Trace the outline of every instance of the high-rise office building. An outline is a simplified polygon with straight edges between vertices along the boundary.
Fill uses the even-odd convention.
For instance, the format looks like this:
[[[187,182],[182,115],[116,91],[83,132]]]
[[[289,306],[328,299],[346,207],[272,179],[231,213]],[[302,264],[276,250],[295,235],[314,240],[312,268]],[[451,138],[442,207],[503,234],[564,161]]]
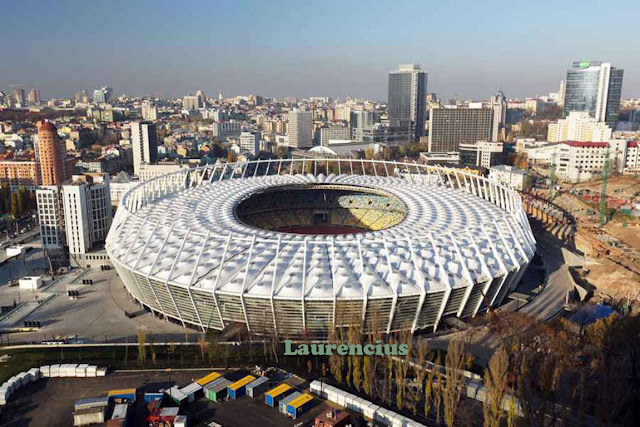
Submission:
[[[112,208],[110,198],[109,175],[105,173],[74,175],[62,185],[54,186],[45,186],[36,190],[36,197],[42,244],[44,249],[48,250],[48,256],[55,259],[55,263],[64,262],[65,257],[63,249],[67,246],[69,253],[75,256],[89,252],[96,244],[105,240],[112,222]]]
[[[290,147],[306,149],[313,147],[313,121],[311,112],[294,109],[289,113],[288,134],[289,138],[288,141]]]
[[[157,109],[152,100],[143,100],[141,107],[141,114],[143,119],[146,120],[153,121],[157,120]]]
[[[352,111],[350,115],[350,126],[353,128],[358,128],[362,129],[366,128],[375,124],[376,120],[375,115],[373,111],[360,110],[356,111]]]
[[[565,85],[564,108],[563,113],[566,118],[571,111],[580,111],[587,112],[599,122],[604,122],[613,128],[618,119],[624,70],[615,68],[611,64],[598,61],[573,62],[573,68],[568,70]]]
[[[445,107],[441,108],[432,108],[430,112],[428,150],[430,152],[446,152],[459,151],[459,144],[473,144],[479,141],[490,141],[492,134],[492,128],[494,111],[490,108],[470,108]]]
[[[113,89],[110,87],[106,86],[99,89],[94,90],[93,95],[93,102],[97,104],[104,103],[109,103],[111,99],[112,93],[113,95]]]
[[[13,86],[11,87],[12,91],[12,96],[13,100],[17,106],[21,107],[25,107],[26,103],[25,96],[25,90],[20,86]]]
[[[388,93],[388,102],[387,107],[390,127],[395,128],[399,127],[406,128],[410,128],[413,141],[417,141],[424,134],[426,107],[427,72],[420,69],[420,66],[415,64],[409,64],[405,65],[400,65],[398,70],[389,72]]]
[[[502,130],[504,127],[506,122],[507,106],[507,101],[505,96],[500,90],[498,93],[490,98],[490,106],[493,111],[493,119],[492,128],[491,141],[498,141],[502,140]]]
[[[138,175],[142,164],[153,164],[157,162],[158,157],[157,134],[156,124],[150,122],[146,122],[131,122],[131,137],[133,156],[134,174]]]
[[[112,211],[109,187],[109,175],[105,173],[75,175],[62,186],[62,204],[64,208],[64,220],[66,235],[66,243],[70,254],[85,254],[97,243],[105,240],[112,221]]]
[[[183,97],[182,102],[183,109],[186,110],[193,111],[202,108],[202,99],[200,96],[196,95],[187,95]]]
[[[50,122],[46,121],[38,122],[38,130],[36,148],[36,156],[39,166],[41,178],[41,183],[44,186],[59,185],[71,176],[73,164],[70,165],[66,157],[66,147],[60,140],[55,126]]]
[[[40,102],[40,95],[39,91],[35,89],[31,89],[30,93],[29,91],[28,99],[27,99],[30,104],[39,104]]]

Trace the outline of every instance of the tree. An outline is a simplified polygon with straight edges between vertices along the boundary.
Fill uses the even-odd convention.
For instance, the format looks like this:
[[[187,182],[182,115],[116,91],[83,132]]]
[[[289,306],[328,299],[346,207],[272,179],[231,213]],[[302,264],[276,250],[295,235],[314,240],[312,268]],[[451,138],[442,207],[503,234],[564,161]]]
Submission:
[[[431,410],[432,402],[432,398],[435,393],[434,386],[435,386],[434,382],[436,375],[437,371],[440,369],[439,364],[441,359],[438,359],[435,365],[431,367],[427,376],[426,379],[424,398],[425,399],[424,406],[424,415],[427,419]]]
[[[446,383],[443,390],[445,423],[449,427],[453,426],[458,407],[464,388],[464,371],[468,364],[468,360],[464,344],[461,340],[453,339],[449,341],[445,362]]]
[[[145,362],[146,358],[146,334],[144,330],[142,329],[138,329],[137,335],[138,341],[138,361],[141,366],[144,367]]]
[[[398,343],[399,345],[404,344],[408,345],[409,350],[406,356],[399,356],[395,359],[396,365],[395,373],[396,391],[396,406],[400,411],[405,405],[405,395],[406,381],[405,381],[409,367],[411,355],[411,339],[412,335],[410,329],[401,334]]]
[[[18,202],[17,195],[16,193],[11,193],[10,200],[11,200],[10,205],[11,203],[11,214],[12,214],[14,218],[18,216],[19,212],[19,206]]]
[[[415,364],[413,366],[414,376],[416,384],[413,394],[411,404],[413,414],[417,416],[418,410],[418,406],[423,390],[423,385],[426,374],[426,358],[428,350],[428,346],[427,341],[421,340],[417,343]]]
[[[288,148],[284,146],[279,146],[276,150],[276,156],[281,159],[287,158],[288,156]]]
[[[362,356],[356,354],[348,356],[349,358],[351,369],[351,378],[356,389],[360,391],[362,384]],[[349,343],[355,345],[361,343],[360,327],[353,324],[353,321],[352,324],[349,328],[348,335]]]
[[[374,360],[375,356],[369,355],[365,355],[363,358],[363,389],[365,393],[369,396],[373,396],[373,382],[375,378],[375,369]]]
[[[440,366],[440,359],[438,359],[434,368],[435,372],[435,382],[433,388],[434,402],[433,402],[436,413],[436,420],[438,424],[440,424],[441,416],[441,411],[443,396],[443,377],[442,372]]]
[[[504,349],[500,349],[493,354],[490,360],[488,368],[485,371],[484,379],[487,390],[487,399],[483,406],[484,422],[484,427],[499,427],[504,414],[503,407],[503,402],[507,391],[508,383],[508,370],[509,366],[507,353]]]

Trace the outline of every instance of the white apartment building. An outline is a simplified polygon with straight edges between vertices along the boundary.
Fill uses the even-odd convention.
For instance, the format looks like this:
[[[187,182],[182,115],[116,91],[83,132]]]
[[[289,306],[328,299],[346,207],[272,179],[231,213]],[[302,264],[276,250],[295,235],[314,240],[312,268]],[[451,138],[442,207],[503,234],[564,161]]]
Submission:
[[[43,249],[48,250],[61,250],[64,246],[64,234],[63,230],[64,224],[61,196],[57,186],[41,187],[36,190],[36,197],[38,217],[40,225],[40,232]]]
[[[239,145],[242,151],[248,151],[254,156],[258,155],[260,148],[260,132],[242,132],[239,137]]]
[[[68,246],[68,251],[71,256],[80,259],[94,248],[96,244],[105,240],[112,221],[112,210],[110,197],[109,174],[92,174],[74,175],[72,179],[59,186],[47,186],[36,190],[37,207],[43,248],[47,251],[47,256],[55,263],[65,263],[64,248]]]
[[[313,130],[313,121],[311,112],[294,109],[288,114],[289,123],[288,128],[288,146],[295,148],[311,148],[313,144],[312,134]]]
[[[638,141],[630,141],[627,146],[627,150],[625,158],[624,173],[640,173],[640,149]]]
[[[148,120],[153,121],[157,120],[157,109],[152,100],[144,100],[142,101],[141,110],[141,114],[144,120]]]
[[[212,125],[212,131],[213,137],[217,138],[220,141],[225,141],[229,138],[234,138],[239,136],[242,132],[242,123],[234,121],[230,121],[226,122],[214,122]]]
[[[151,122],[131,122],[131,140],[133,155],[134,174],[138,174],[142,165],[145,164],[153,164],[157,162],[158,158],[158,150],[156,125]]]
[[[575,141],[559,143],[557,147],[556,158],[556,173],[559,178],[574,183],[581,182],[596,178],[603,173],[606,159],[609,159],[609,171],[623,173],[626,163],[628,141],[624,140],[612,140],[608,142],[577,142]]]
[[[83,175],[74,175],[72,179],[62,186],[66,242],[70,254],[85,254],[90,251],[95,244],[105,240],[112,221],[112,211],[109,187],[109,174],[85,174]]]
[[[527,171],[519,169],[506,165],[499,165],[489,168],[489,177],[490,179],[503,184],[520,191],[527,191],[530,187],[530,178]]]
[[[327,146],[330,140],[339,140],[343,141],[347,140],[351,140],[351,128],[347,126],[328,126],[320,129],[320,144],[323,146]]]
[[[613,129],[603,122],[599,122],[594,118],[589,116],[589,112],[581,112],[575,111],[570,113],[566,119],[561,119],[556,123],[549,123],[547,139],[550,142],[574,141],[583,142],[602,142],[609,141],[612,137]]]

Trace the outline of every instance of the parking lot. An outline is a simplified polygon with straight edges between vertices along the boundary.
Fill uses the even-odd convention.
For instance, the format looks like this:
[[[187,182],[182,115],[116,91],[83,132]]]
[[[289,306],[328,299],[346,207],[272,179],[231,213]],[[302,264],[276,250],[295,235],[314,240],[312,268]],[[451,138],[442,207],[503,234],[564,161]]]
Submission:
[[[23,388],[13,397],[0,416],[0,425],[25,426],[68,426],[73,424],[73,404],[77,399],[105,396],[110,389],[138,388],[138,392],[156,392],[176,384],[182,386],[207,374],[210,370],[192,370],[175,372],[118,372],[109,374],[105,377],[89,378],[64,378],[42,379]],[[315,398],[313,408],[295,420],[286,417],[275,408],[271,408],[264,403],[264,393],[252,399],[246,395],[238,399],[214,403],[203,397],[183,408],[179,413],[189,415],[190,425],[206,425],[212,422],[225,426],[253,427],[262,425],[269,426],[292,426],[301,422],[307,423],[320,413],[332,409],[328,402]],[[132,425],[145,425],[145,407],[140,395],[130,415],[136,419]],[[245,372],[228,372],[224,375],[231,380],[236,380],[245,375]],[[296,383],[295,379],[290,379],[289,382],[301,388],[306,387],[305,383]]]
[[[0,302],[4,305],[12,305],[14,300],[33,304],[36,299],[42,303],[38,306],[25,308],[26,317],[19,313],[3,323],[3,327],[21,327],[25,321],[40,321],[42,327],[38,330],[11,333],[7,340],[13,342],[36,343],[56,337],[68,337],[73,336],[83,342],[133,342],[140,328],[164,341],[185,340],[185,335],[193,340],[198,332],[142,311],[125,289],[122,282],[113,269],[105,271],[96,268],[83,272],[78,272],[60,277],[53,285],[47,286],[52,282],[48,277],[44,290],[26,291],[0,284]],[[78,299],[71,299],[66,295],[69,289],[77,290],[79,295]],[[142,313],[136,317],[130,318],[125,315],[125,311]],[[92,280],[92,285],[84,285],[82,280]]]

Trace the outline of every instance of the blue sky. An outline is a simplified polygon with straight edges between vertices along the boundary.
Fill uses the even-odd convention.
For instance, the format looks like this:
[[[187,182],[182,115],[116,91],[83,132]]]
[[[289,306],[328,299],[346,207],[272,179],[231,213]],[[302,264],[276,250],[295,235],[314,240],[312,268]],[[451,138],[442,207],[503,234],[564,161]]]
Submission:
[[[508,97],[542,95],[555,90],[573,60],[601,59],[625,69],[623,96],[640,97],[640,44],[636,33],[640,1],[467,1],[463,0],[381,1],[175,1],[111,0],[104,2],[66,0],[62,1],[0,0],[0,91],[15,83],[40,89],[43,97],[72,95],[76,90],[111,85],[117,93],[176,96],[202,89],[211,95],[221,90],[227,95],[257,93],[267,96],[355,96],[386,100],[387,73],[401,63],[419,62],[429,73],[428,90],[448,99],[457,94],[464,98],[482,99],[501,88]]]

